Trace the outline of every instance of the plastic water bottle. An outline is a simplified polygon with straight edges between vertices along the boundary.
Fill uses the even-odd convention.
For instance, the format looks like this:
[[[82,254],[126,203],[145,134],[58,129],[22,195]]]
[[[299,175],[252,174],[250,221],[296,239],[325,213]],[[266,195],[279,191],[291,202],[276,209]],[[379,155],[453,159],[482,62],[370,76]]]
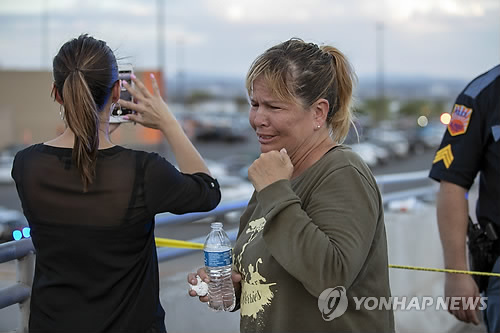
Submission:
[[[230,311],[234,309],[236,301],[235,297],[235,293],[231,277],[232,265],[232,250],[231,243],[220,222],[215,222],[210,224],[212,229],[207,237],[204,246],[205,268],[210,280],[208,284],[208,298],[209,296],[208,306],[217,311]]]

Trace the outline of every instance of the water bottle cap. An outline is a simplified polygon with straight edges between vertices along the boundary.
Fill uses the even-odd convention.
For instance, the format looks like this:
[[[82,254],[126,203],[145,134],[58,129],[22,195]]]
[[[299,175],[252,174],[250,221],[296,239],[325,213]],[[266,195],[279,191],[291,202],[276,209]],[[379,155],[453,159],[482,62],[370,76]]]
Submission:
[[[211,224],[211,228],[214,229],[222,229],[223,225],[221,222],[214,222],[212,223]]]

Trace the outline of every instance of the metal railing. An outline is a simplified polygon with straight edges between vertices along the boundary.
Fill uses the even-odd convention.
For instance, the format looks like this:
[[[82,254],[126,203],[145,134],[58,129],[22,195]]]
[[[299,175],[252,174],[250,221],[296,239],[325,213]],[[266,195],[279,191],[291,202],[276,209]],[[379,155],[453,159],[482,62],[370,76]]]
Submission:
[[[0,290],[0,309],[18,303],[20,308],[19,328],[15,332],[26,333],[28,324],[30,295],[33,279],[35,256],[32,240],[29,238],[0,244],[0,264],[17,259],[17,283]],[[223,203],[210,212],[192,213],[181,215],[175,215],[167,213],[159,214],[155,217],[155,226],[161,226],[191,222],[207,218],[213,218],[223,221],[227,213],[245,210],[248,200],[235,201]],[[399,184],[424,180],[429,176],[427,171],[414,172],[377,176],[376,181],[381,190],[388,184]],[[415,188],[407,190],[383,194],[382,198],[385,205],[390,201],[433,194],[437,191],[437,184]],[[165,261],[197,250],[174,248],[158,248],[158,261]],[[229,238],[235,241],[238,229],[227,230]],[[205,236],[189,240],[193,242],[204,243]]]
[[[17,283],[0,290],[0,309],[19,303],[20,314],[19,321],[19,327],[15,332],[28,333],[28,325],[30,302],[31,287],[33,282],[35,255],[32,240],[28,238],[20,240],[8,242],[0,245],[0,263],[17,260],[16,278]]]

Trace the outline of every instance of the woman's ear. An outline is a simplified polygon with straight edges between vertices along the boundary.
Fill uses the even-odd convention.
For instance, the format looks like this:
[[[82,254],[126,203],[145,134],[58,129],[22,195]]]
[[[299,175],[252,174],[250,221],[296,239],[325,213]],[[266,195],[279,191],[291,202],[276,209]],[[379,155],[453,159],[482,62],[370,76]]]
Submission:
[[[61,97],[55,84],[56,83],[52,83],[52,90],[51,94],[57,102],[61,105],[63,105],[63,101]]]
[[[329,103],[326,99],[322,98],[318,100],[313,104],[314,119],[316,123],[315,125],[320,125],[320,126],[324,124],[327,118],[328,113],[329,109]]]
[[[117,81],[116,81],[112,88],[112,102],[115,103],[119,100],[120,96],[121,86],[120,80],[119,80]]]

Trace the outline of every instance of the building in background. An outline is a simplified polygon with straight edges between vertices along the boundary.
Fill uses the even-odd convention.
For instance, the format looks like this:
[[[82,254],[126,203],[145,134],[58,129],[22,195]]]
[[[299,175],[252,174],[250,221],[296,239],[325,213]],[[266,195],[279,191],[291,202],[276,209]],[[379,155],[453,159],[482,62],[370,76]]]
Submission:
[[[43,142],[53,138],[64,131],[65,126],[60,116],[60,105],[50,96],[53,83],[52,72],[46,71],[5,71],[0,71],[0,150],[14,146],[20,146]],[[161,134],[157,131],[126,123],[111,135],[115,143],[124,145],[145,146],[161,143]],[[152,71],[135,72],[137,76],[143,80],[148,89],[152,90],[149,74],[153,73],[156,77],[158,82],[164,82],[160,72]],[[165,84],[159,85],[165,97]]]

